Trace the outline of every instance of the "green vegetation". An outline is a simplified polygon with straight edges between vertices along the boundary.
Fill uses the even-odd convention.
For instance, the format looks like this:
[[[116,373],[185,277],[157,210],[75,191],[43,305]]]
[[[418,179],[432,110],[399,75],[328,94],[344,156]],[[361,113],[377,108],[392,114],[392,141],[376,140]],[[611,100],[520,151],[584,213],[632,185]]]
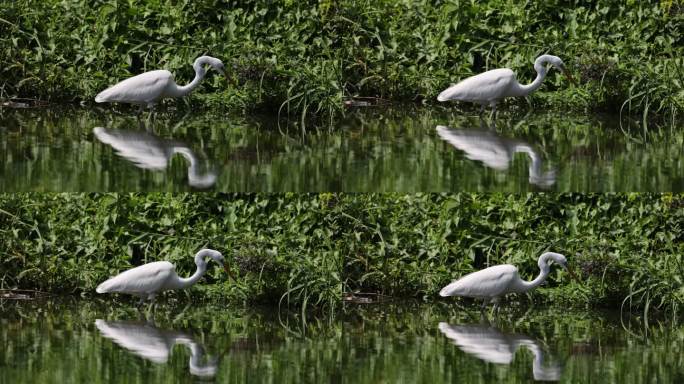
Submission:
[[[232,284],[218,269],[210,271],[207,279],[190,291],[194,296],[217,300],[265,302],[332,308],[338,306],[343,292],[380,293],[398,298],[414,297],[434,301],[439,288],[458,276],[493,264],[515,263],[525,278],[538,274],[537,258],[543,251],[552,250],[566,254],[582,279],[572,283],[560,269],[555,267],[547,285],[528,294],[532,300],[559,305],[621,307],[678,311],[684,303],[682,256],[684,252],[684,195],[660,194],[539,194],[517,195],[489,194],[325,194],[227,195],[193,194],[178,195],[158,194],[85,195],[81,194],[0,195],[0,288],[16,287],[91,294],[98,283],[118,271],[160,258],[176,262],[182,274],[194,270],[191,254],[205,245],[223,251],[239,269],[239,284]]]
[[[193,292],[202,292],[197,296],[215,299],[245,300],[332,307],[338,304],[341,291],[341,243],[333,235],[338,229],[327,221],[326,209],[320,207],[321,202],[316,197],[254,195],[213,197],[202,194],[171,195],[161,194],[114,195],[48,194],[14,194],[2,196],[0,202],[1,274],[2,287],[15,286],[60,292],[93,292],[98,283],[122,270],[151,261],[168,260],[175,263],[180,275],[190,275],[196,268],[192,257],[200,248],[207,247],[222,251],[240,275],[237,286],[217,267],[211,267],[203,281]]]
[[[644,115],[656,114],[674,122],[684,107],[684,46],[681,29],[684,24],[684,6],[681,1],[629,2],[528,2],[523,5],[508,1],[320,0],[275,2],[260,0],[235,2],[161,1],[26,0],[5,3],[0,14],[0,98],[31,97],[54,101],[91,100],[97,92],[123,78],[154,68],[171,68],[182,83],[192,78],[191,62],[202,53],[222,58],[240,85],[228,87],[216,76],[183,102],[238,111],[262,110],[300,115],[332,116],[342,111],[344,99],[355,97],[376,97],[398,101],[423,101],[435,104],[435,95],[452,82],[490,68],[508,66],[518,72],[520,80],[529,81],[534,74],[530,64],[537,55],[547,52],[560,55],[575,72],[581,85],[573,88],[554,71],[541,91],[531,96],[536,105],[587,110],[602,110]]]

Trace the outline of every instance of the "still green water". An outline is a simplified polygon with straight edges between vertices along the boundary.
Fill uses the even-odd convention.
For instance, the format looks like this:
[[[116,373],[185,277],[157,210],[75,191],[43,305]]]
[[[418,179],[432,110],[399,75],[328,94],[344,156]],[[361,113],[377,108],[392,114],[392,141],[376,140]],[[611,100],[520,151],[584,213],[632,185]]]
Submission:
[[[0,110],[0,192],[39,191],[179,191],[188,190],[292,192],[325,191],[377,192],[454,191],[684,191],[684,127],[671,125],[665,128],[626,121],[620,128],[617,116],[568,115],[562,112],[531,111],[526,116],[500,113],[495,126],[448,109],[368,109],[351,112],[331,126],[303,126],[297,122],[278,121],[272,118],[160,114],[143,124],[130,115],[103,110],[66,109]]]
[[[670,321],[653,321],[646,325],[637,318],[610,313],[542,308],[505,309],[496,317],[484,320],[475,308],[465,310],[449,304],[359,305],[346,306],[333,316],[280,312],[275,308],[247,309],[199,304],[186,307],[161,304],[153,318],[146,319],[128,305],[104,301],[0,301],[0,341],[4,346],[0,353],[0,383],[141,383],[164,382],[335,383],[377,383],[528,382],[535,380],[589,383],[609,383],[682,382],[684,378],[684,326]]]

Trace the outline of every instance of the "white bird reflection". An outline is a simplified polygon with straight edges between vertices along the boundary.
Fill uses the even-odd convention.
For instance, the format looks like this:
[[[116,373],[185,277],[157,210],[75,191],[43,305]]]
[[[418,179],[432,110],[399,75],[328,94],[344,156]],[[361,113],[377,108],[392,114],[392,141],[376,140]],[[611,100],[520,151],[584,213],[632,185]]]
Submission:
[[[161,138],[147,131],[140,131],[109,129],[101,127],[94,127],[93,132],[97,139],[103,143],[112,146],[118,155],[130,161],[139,168],[153,170],[165,170],[174,154],[181,154],[188,162],[188,182],[190,186],[197,188],[208,188],[216,184],[217,174],[211,170],[204,173],[200,172],[199,161],[194,152],[182,142]]]
[[[542,381],[560,381],[562,370],[559,364],[545,365],[543,361],[543,351],[537,341],[524,335],[516,334],[506,334],[494,327],[482,325],[450,325],[441,321],[438,326],[440,331],[464,352],[490,363],[509,365],[513,360],[515,353],[519,347],[524,346],[534,354],[533,367],[533,375],[535,380]]]
[[[203,366],[202,361],[204,350],[200,344],[196,343],[191,335],[177,331],[160,329],[149,323],[123,322],[107,321],[99,319],[94,323],[103,336],[111,340],[123,348],[138,356],[158,364],[163,364],[167,362],[175,344],[185,345],[191,351],[191,357],[189,361],[189,368],[192,375],[203,377],[215,377],[218,368],[217,359],[209,359]]]
[[[529,143],[503,137],[490,130],[475,130],[455,129],[444,126],[437,126],[436,131],[441,138],[465,153],[468,159],[482,162],[486,166],[498,170],[507,170],[515,154],[521,152],[527,154],[531,161],[529,168],[529,182],[540,187],[550,187],[556,182],[556,173],[554,169],[544,172],[542,170],[542,159],[539,153]]]

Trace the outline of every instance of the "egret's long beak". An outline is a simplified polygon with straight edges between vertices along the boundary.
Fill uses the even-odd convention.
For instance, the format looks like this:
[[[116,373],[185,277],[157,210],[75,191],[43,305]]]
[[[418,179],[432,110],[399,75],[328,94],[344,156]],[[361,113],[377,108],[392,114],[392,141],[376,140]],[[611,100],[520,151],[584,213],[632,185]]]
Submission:
[[[217,68],[215,69],[228,80],[228,83],[233,85],[234,86],[238,85],[233,77],[228,75],[223,69]]]
[[[578,85],[574,78],[572,76],[570,72],[564,67],[561,70],[561,71],[568,79],[572,84],[576,86]]]
[[[573,271],[568,264],[567,266],[566,264],[565,268],[570,275],[572,279],[579,283],[580,282],[576,275],[575,275]]]
[[[223,265],[224,269],[229,276],[233,281],[233,282],[237,282],[235,277],[229,267],[228,264],[224,263]]]

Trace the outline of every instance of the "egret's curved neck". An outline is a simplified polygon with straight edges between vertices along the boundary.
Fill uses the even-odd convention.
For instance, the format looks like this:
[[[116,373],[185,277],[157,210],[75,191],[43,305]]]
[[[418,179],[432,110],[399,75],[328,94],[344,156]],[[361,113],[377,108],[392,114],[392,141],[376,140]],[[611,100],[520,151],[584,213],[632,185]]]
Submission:
[[[531,162],[528,168],[530,175],[537,175],[537,176],[541,174],[541,166],[542,164],[541,157],[531,146],[521,143],[514,146],[514,152],[518,153],[519,152],[525,153],[530,157]]]
[[[207,171],[201,174],[198,158],[192,150],[183,146],[178,146],[171,148],[172,155],[177,153],[182,155],[188,162],[188,181],[191,186],[201,188],[206,188],[212,186],[216,181],[216,176],[213,172]]]
[[[525,292],[537,287],[543,283],[547,278],[550,271],[550,267],[546,259],[543,255],[539,261],[540,273],[534,280],[530,281],[519,280],[517,286],[517,292]]]
[[[533,376],[535,380],[544,381],[557,381],[560,377],[560,367],[552,365],[547,367],[544,363],[544,353],[541,347],[535,342],[529,339],[518,342],[518,346],[524,346],[534,355],[533,366]]]
[[[546,76],[547,72],[545,65],[545,61],[538,58],[534,64],[534,68],[537,73],[536,77],[532,83],[524,85],[517,83],[517,87],[516,92],[517,96],[525,96],[534,91],[538,89],[541,85],[543,81]]]
[[[203,66],[203,62],[197,59],[193,65],[195,72],[195,77],[190,83],[183,86],[179,86],[175,84],[175,88],[171,89],[170,96],[175,97],[179,97],[187,95],[189,93],[201,83],[205,76],[206,72]]]
[[[532,353],[534,357],[533,364],[533,372],[535,379],[544,371],[543,366],[543,353],[540,347],[535,343],[531,341],[525,341],[519,344],[526,347]]]
[[[192,342],[187,344],[191,352],[191,357],[189,361],[189,366],[195,369],[201,368],[201,360],[204,354],[203,348],[196,343]]]
[[[189,164],[189,168],[191,171],[195,171],[197,167],[197,161],[196,157],[192,151],[188,148],[184,146],[177,146],[172,148],[172,154],[180,154],[187,160]]]
[[[189,365],[191,374],[198,376],[210,377],[216,375],[217,368],[216,359],[210,359],[207,363],[203,365],[201,361],[204,354],[203,347],[195,343],[190,343],[189,347],[191,351],[191,356],[189,361]]]
[[[195,256],[195,264],[197,265],[197,269],[193,275],[187,278],[179,278],[178,284],[178,288],[185,288],[190,286],[194,284],[201,279],[201,278],[205,273],[207,268],[206,263],[204,259],[205,255],[201,252]]]

